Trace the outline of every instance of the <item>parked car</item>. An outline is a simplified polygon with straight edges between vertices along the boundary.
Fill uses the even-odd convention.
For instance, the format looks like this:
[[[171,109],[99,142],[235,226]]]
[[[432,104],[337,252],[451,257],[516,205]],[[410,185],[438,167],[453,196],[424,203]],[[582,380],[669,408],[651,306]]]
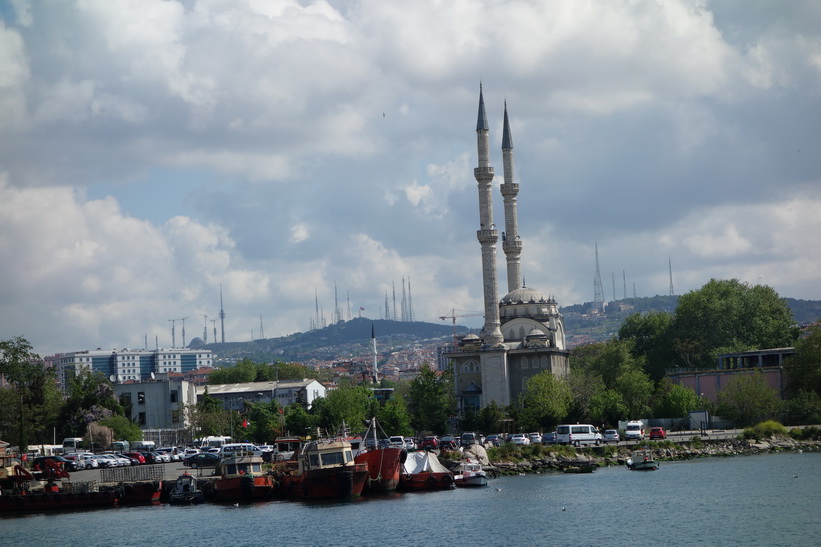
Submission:
[[[650,431],[649,438],[650,440],[657,439],[666,439],[667,434],[665,430],[661,427],[652,427]]]
[[[110,454],[114,459],[118,460],[119,466],[124,467],[134,465],[134,464],[132,459],[121,454],[113,453],[115,454]]]
[[[542,438],[542,434],[537,432],[533,432],[528,435],[531,444],[536,444],[541,443]]]
[[[195,468],[216,468],[218,465],[221,459],[219,455],[208,452],[203,452],[195,454],[188,457],[183,460],[183,465],[187,467]]]
[[[153,464],[162,463],[153,452],[140,452],[140,454],[144,457],[146,465],[147,464]]]
[[[409,437],[405,439],[405,449],[408,450],[415,450],[416,448],[416,443],[414,439]]]
[[[478,444],[478,435],[474,432],[463,432],[461,436],[460,441],[461,446],[465,447],[469,447],[473,444]]]
[[[93,456],[97,461],[100,468],[112,468],[120,466],[120,462],[110,454],[97,454]]]
[[[493,446],[498,447],[502,445],[504,441],[502,435],[492,434],[487,436],[486,443],[490,444]]]
[[[427,436],[422,439],[419,445],[419,449],[435,449],[439,448],[439,440],[437,436]]]
[[[543,435],[541,441],[543,445],[557,444],[557,436],[556,432],[548,432]]]
[[[183,456],[183,460],[188,457],[201,452],[199,449],[195,448],[187,448],[184,452]]]
[[[161,451],[160,452],[159,450],[154,452],[155,457],[157,461],[157,463],[170,463],[171,461],[171,456],[167,452]]]
[[[146,463],[145,457],[140,453],[138,452],[127,452],[122,454],[125,456],[131,458],[135,460],[140,464],[142,464]]]
[[[608,429],[604,431],[603,440],[605,443],[614,442],[618,443],[620,440],[619,432],[615,429]]]
[[[99,468],[99,464],[95,458],[94,459],[94,454],[88,453],[81,453],[79,454],[74,454],[73,456],[75,465],[77,469],[86,469],[86,470]]]
[[[523,433],[519,433],[517,434],[513,434],[509,441],[515,445],[522,446],[526,446],[531,444],[529,436]]]
[[[66,471],[76,471],[77,467],[74,462],[58,455],[54,456],[41,456],[34,459],[32,463],[32,469],[36,471],[43,471],[46,466],[45,461],[50,460],[56,463]]]
[[[440,439],[439,444],[439,448],[443,450],[455,450],[458,448],[458,444],[456,438],[450,435],[445,435]]]

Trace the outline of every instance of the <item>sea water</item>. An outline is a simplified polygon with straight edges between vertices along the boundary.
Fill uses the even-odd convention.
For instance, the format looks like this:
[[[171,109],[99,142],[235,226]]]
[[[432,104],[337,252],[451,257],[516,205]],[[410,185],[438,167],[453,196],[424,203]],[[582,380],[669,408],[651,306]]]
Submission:
[[[804,452],[703,459],[680,462],[663,462],[657,471],[629,471],[623,467],[603,468],[591,474],[544,473],[494,478],[488,487],[424,493],[411,493],[333,503],[274,501],[247,505],[149,506],[18,516],[0,518],[0,545],[155,545],[235,547],[257,545],[290,546],[565,545],[581,546],[628,545],[821,545],[821,453]]]

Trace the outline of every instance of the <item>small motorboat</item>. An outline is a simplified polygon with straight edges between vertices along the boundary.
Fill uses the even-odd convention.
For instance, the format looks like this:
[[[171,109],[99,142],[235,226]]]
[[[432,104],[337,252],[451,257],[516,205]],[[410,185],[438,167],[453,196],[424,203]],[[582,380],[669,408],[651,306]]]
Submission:
[[[457,487],[469,487],[488,486],[488,481],[487,474],[479,463],[468,459],[457,468],[457,472],[454,477],[454,482]]]
[[[628,470],[655,470],[658,468],[658,464],[650,450],[643,449],[632,452],[626,463]]]
[[[187,473],[182,473],[176,480],[169,498],[169,503],[177,505],[194,504],[203,503],[205,500],[203,491],[199,487],[195,477]]]

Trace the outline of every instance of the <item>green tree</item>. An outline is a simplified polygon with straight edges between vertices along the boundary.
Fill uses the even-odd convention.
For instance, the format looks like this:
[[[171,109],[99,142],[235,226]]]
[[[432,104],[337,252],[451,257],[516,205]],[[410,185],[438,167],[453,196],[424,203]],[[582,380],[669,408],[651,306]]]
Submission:
[[[620,375],[616,380],[616,390],[621,396],[622,401],[627,410],[629,416],[633,418],[639,418],[644,417],[650,414],[649,402],[653,392],[653,383],[649,376],[640,370],[627,370]]]
[[[801,390],[783,404],[783,418],[784,423],[792,425],[811,424],[817,424],[821,423],[821,397],[815,391],[805,391]]]
[[[618,333],[619,340],[632,340],[632,354],[636,357],[644,360],[645,372],[656,382],[660,381],[663,377],[667,368],[671,368],[677,358],[672,343],[672,326],[674,315],[666,312],[635,313],[627,317],[622,324]]]
[[[139,426],[124,416],[112,416],[99,421],[100,425],[104,426],[111,429],[114,440],[126,440],[131,442],[142,441],[142,431]]]
[[[486,434],[494,434],[500,432],[502,427],[502,421],[506,416],[503,409],[494,401],[491,401],[491,403],[480,410],[479,415],[479,424],[477,428],[479,432]]]
[[[443,435],[447,430],[449,417],[455,412],[455,402],[453,391],[452,375],[444,374],[440,377],[430,367],[422,365],[419,375],[410,384],[408,405],[411,415],[411,424],[416,431],[430,431],[437,435]]]
[[[684,418],[688,416],[690,411],[699,410],[702,405],[697,394],[690,388],[679,384],[675,384],[666,379],[660,383],[653,400],[653,415],[658,418]]]
[[[570,370],[580,369],[590,374],[595,374],[601,377],[607,388],[614,388],[617,377],[630,370],[643,370],[644,359],[633,356],[633,340],[624,340],[612,339],[606,342],[591,344],[575,348],[571,354]]]
[[[400,395],[393,395],[381,408],[378,415],[378,420],[382,427],[388,434],[408,436],[413,436],[413,429],[411,426],[411,420],[405,399]]]
[[[84,436],[89,424],[100,421],[113,416],[124,416],[124,409],[114,391],[112,384],[103,374],[86,369],[82,369],[77,374],[68,376],[68,396],[60,414],[60,422],[62,426],[62,433],[63,437]]]
[[[808,331],[806,336],[799,339],[795,344],[796,353],[786,361],[785,366],[788,384],[788,393],[795,395],[802,391],[811,391],[821,396],[821,325],[814,325]]]
[[[786,302],[772,288],[762,285],[753,286],[736,280],[712,280],[708,284],[680,297],[671,329],[674,346],[677,352],[680,366],[703,369],[714,368],[719,353],[790,346],[796,339],[799,333]]]
[[[717,410],[721,416],[734,422],[738,426],[745,427],[753,425],[761,421],[775,417],[779,411],[780,403],[777,391],[769,386],[763,373],[758,369],[751,373],[737,373],[718,394],[718,406]]]
[[[547,430],[551,429],[561,421],[567,414],[572,398],[568,385],[549,371],[544,371],[533,376],[527,380],[525,390],[520,397],[522,408],[520,416],[522,426],[531,429]]]
[[[593,395],[590,402],[590,416],[592,423],[605,425],[616,426],[620,420],[627,420],[630,412],[624,403],[621,395],[618,391],[611,389],[606,389]]]
[[[591,408],[593,397],[605,391],[606,387],[602,378],[596,371],[578,368],[580,369],[571,369],[570,373],[566,380],[573,398],[568,412],[567,419],[568,423],[590,423],[592,419],[592,415]]]
[[[32,436],[42,436],[47,426],[53,423],[55,406],[54,390],[55,374],[53,369],[44,366],[38,355],[32,352],[32,347],[24,337],[16,337],[5,341],[0,341],[0,373],[11,386],[14,394],[13,406],[16,410],[14,420],[16,426],[14,430],[6,432],[10,441],[18,445],[21,452],[26,452]]]
[[[370,418],[372,393],[368,388],[361,386],[343,385],[327,393],[316,412],[318,419],[318,425],[327,432],[332,433],[339,431],[343,424],[347,427],[357,429]]]
[[[318,417],[310,414],[300,404],[291,404],[286,407],[285,412],[285,425],[289,434],[302,437],[310,435],[314,435],[319,422]],[[323,399],[319,398],[313,402],[315,407],[321,406]]]

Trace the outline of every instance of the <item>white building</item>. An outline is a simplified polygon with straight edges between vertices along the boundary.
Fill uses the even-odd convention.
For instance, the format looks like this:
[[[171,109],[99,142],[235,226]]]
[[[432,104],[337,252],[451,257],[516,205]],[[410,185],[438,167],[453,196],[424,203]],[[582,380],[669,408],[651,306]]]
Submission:
[[[322,383],[314,379],[303,379],[299,380],[288,380],[200,386],[196,388],[198,401],[207,390],[208,394],[222,401],[224,408],[234,410],[241,410],[246,402],[252,403],[276,401],[283,407],[300,401],[310,409],[314,400],[326,396],[326,388]]]

